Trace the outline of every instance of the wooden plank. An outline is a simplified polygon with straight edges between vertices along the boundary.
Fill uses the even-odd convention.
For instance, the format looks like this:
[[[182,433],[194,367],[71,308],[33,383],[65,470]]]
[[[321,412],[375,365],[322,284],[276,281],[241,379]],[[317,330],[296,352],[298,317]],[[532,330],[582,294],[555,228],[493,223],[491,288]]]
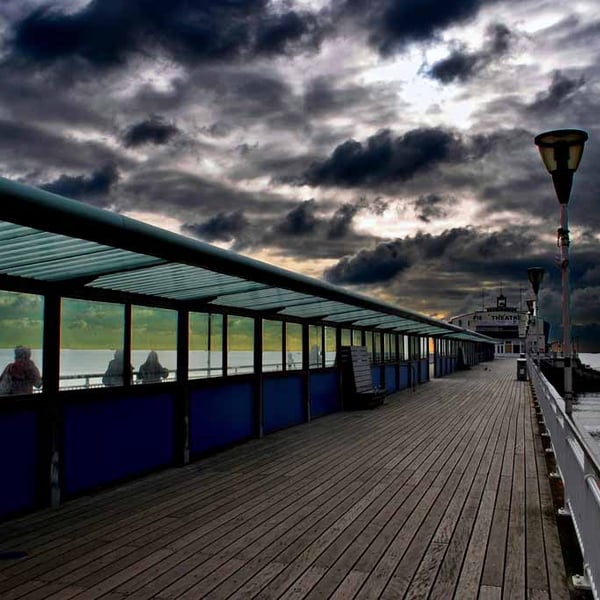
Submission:
[[[562,562],[544,463],[526,385],[514,380],[514,361],[501,361],[479,368],[388,397],[388,402],[376,411],[337,414],[236,447],[180,469],[175,469],[66,504],[63,509],[28,516],[0,526],[2,543],[21,544],[30,557],[13,564],[0,564],[0,597],[30,600],[43,597],[58,600],[135,600],[209,597],[320,598],[425,597],[538,598],[567,598]]]
[[[459,578],[464,559],[464,555],[467,550],[482,491],[487,483],[485,473],[478,473],[470,489],[461,514],[452,535],[448,549],[431,593],[431,598],[445,598],[453,595]],[[495,455],[504,445],[503,466],[507,452],[510,457],[514,449],[509,443],[510,424],[516,411],[508,382],[504,378],[497,387],[496,394],[491,395],[490,400],[501,405],[503,413],[503,424],[499,431],[504,437],[498,438],[494,451]],[[501,586],[503,569],[501,569]],[[491,489],[497,486],[494,482]]]
[[[479,600],[501,600],[502,596],[502,589],[501,587],[482,585],[479,591],[479,597],[478,595]]]
[[[566,582],[565,568],[557,529],[555,513],[549,482],[547,478],[547,471],[544,452],[540,438],[536,435],[535,452],[538,471],[538,488],[539,492],[543,534],[547,568],[550,597],[552,600],[563,599],[568,600],[570,596]]]
[[[522,406],[517,414],[517,425],[515,429],[515,449],[513,465],[513,483],[511,495],[511,503],[509,515],[507,546],[503,590],[504,595],[512,599],[525,598],[526,594],[526,567],[525,544],[525,466],[522,434],[524,426],[523,419],[524,411]]]
[[[425,551],[430,540],[436,540],[439,527],[444,527],[442,516],[456,495],[458,487],[449,477],[434,507],[429,513],[396,569],[386,587],[383,597],[393,598],[402,596],[408,588],[406,596],[427,597],[432,586],[445,553],[440,550],[448,548],[447,542],[440,546],[433,542],[427,551]],[[477,420],[472,421],[472,431],[477,433],[471,440],[471,444],[457,465],[455,473],[461,481],[473,482],[473,476],[479,472],[480,465],[486,462],[486,456],[491,456],[495,445],[495,436],[491,434],[499,408],[490,406],[492,410],[490,415],[482,412],[480,418],[485,422],[482,427],[478,426]],[[475,480],[484,478],[478,476]]]

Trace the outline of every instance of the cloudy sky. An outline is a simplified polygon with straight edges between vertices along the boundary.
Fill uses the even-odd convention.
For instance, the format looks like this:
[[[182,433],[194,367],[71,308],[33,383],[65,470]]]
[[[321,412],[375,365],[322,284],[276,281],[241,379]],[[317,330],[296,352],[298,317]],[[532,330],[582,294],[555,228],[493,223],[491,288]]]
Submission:
[[[0,4],[0,165],[3,175],[279,265],[442,318],[481,307],[482,294],[489,305],[502,288],[512,305],[529,296],[526,268],[541,265],[547,270],[541,293],[541,313],[556,324],[560,323],[560,272],[555,263],[558,203],[532,138],[548,129],[581,128],[591,135],[575,180],[571,205],[573,313],[576,334],[600,351],[600,36],[600,5],[597,0],[420,0],[91,0],[3,0]]]

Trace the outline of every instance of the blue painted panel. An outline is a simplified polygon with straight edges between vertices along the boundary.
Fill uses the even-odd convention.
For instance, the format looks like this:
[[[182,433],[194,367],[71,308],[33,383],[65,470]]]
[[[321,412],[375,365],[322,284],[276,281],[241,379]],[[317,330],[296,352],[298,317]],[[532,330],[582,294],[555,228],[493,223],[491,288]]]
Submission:
[[[442,362],[440,357],[436,355],[435,359],[436,371],[435,369],[436,375],[436,377],[440,377],[443,375],[442,370]]]
[[[31,410],[0,415],[0,471],[2,479],[0,498],[0,517],[19,511],[23,511],[34,508],[36,501],[36,476],[37,434],[38,430],[36,413]]]
[[[408,388],[410,384],[409,377],[409,372],[410,370],[408,364],[400,365],[400,389],[404,389]]]
[[[251,382],[240,382],[199,389],[192,392],[190,400],[190,446],[191,452],[196,454],[226,446],[253,436],[255,417],[253,386]]]
[[[300,375],[281,377],[266,377],[263,382],[263,430],[267,433],[305,422],[305,410],[303,400],[303,383]]]
[[[457,359],[455,358],[451,358],[451,371],[454,372],[456,371],[457,361]]]
[[[381,387],[381,367],[379,366],[373,366],[371,367],[372,375],[373,387],[378,388],[376,387]]]
[[[341,410],[340,409],[338,394],[338,375],[336,371],[322,373],[311,373],[310,378],[311,410],[311,418],[315,418]]]
[[[64,416],[64,489],[68,495],[170,464],[174,461],[175,415],[173,395],[164,393],[151,396],[105,398],[101,401],[66,405]]]
[[[398,388],[397,381],[397,376],[396,369],[395,365],[385,365],[385,374],[386,390],[390,393],[396,392]]]
[[[419,362],[419,382],[422,383],[428,381],[428,363],[427,359],[421,359]]]

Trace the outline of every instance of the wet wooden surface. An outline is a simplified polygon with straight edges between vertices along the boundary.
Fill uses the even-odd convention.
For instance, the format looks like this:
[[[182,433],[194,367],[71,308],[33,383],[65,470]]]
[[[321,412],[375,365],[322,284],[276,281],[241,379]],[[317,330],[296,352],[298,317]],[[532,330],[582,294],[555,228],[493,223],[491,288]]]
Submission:
[[[179,469],[173,469],[1,525],[0,549],[27,552],[27,559],[0,562],[0,599],[39,599],[114,600],[226,598],[433,598],[488,599],[569,598],[544,460],[528,383],[517,381],[515,360],[498,360],[391,396],[375,410],[336,414],[250,442]]]

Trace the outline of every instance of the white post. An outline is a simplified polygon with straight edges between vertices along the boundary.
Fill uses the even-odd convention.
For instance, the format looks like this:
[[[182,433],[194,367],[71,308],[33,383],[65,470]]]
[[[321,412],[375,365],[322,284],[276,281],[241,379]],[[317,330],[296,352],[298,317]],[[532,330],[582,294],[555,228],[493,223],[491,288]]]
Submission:
[[[558,242],[560,247],[561,253],[562,287],[562,310],[563,332],[562,340],[563,352],[564,378],[564,389],[565,411],[567,415],[571,415],[573,398],[571,337],[570,314],[569,268],[569,244],[570,246],[569,234],[568,211],[566,203],[560,203],[560,227],[558,231]]]

